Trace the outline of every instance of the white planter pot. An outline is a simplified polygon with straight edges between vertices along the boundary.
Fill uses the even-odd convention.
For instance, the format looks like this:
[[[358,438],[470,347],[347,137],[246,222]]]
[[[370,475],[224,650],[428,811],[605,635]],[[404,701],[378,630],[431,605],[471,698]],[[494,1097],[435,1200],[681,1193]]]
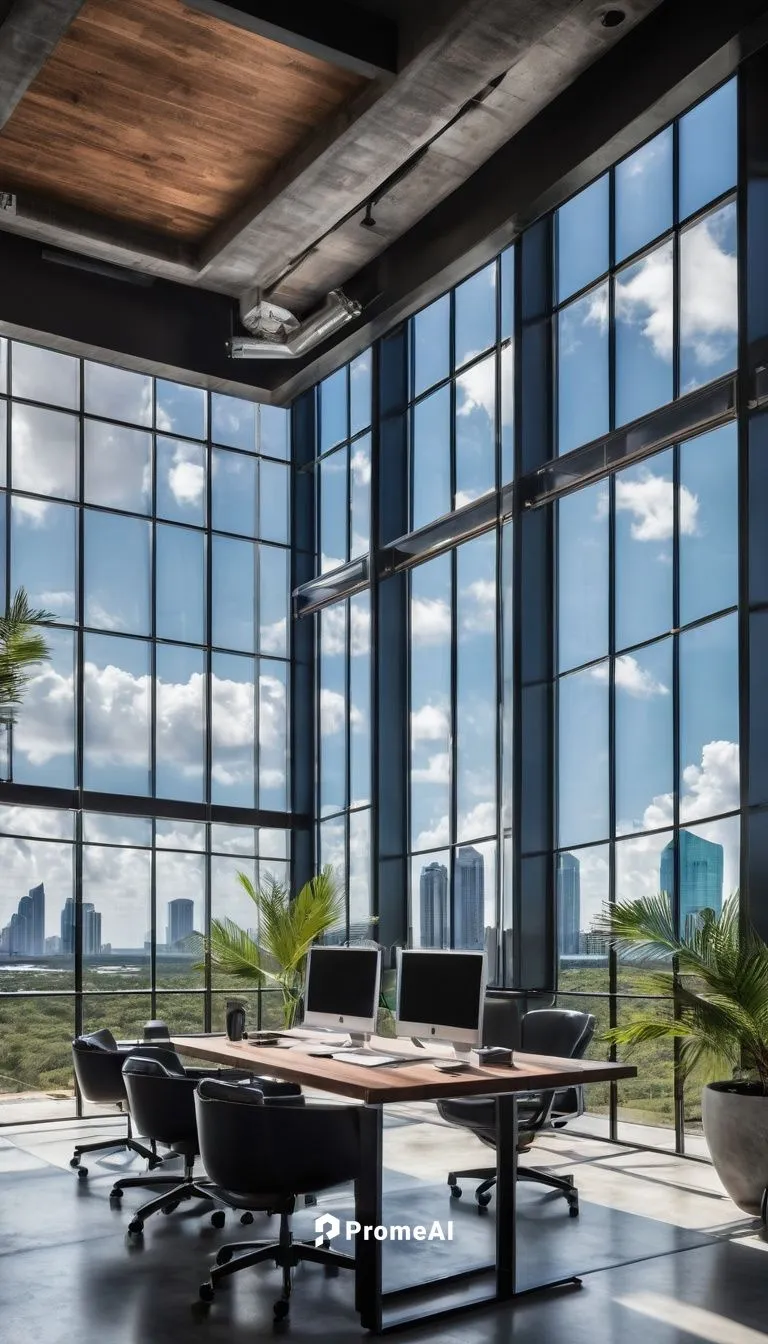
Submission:
[[[762,1094],[757,1085],[732,1082],[718,1082],[705,1086],[702,1096],[702,1116],[704,1132],[715,1169],[731,1199],[747,1214],[760,1216],[763,1192],[768,1186],[768,1096]]]

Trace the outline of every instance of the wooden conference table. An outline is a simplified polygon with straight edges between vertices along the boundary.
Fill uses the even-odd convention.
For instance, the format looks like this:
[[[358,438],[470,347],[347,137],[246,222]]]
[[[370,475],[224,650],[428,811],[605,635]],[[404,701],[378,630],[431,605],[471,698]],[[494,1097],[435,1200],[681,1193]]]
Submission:
[[[403,1039],[372,1038],[371,1048],[383,1054],[413,1055],[413,1063],[371,1067],[307,1053],[318,1045],[318,1038],[285,1048],[230,1041],[224,1035],[175,1036],[172,1043],[179,1053],[223,1065],[245,1068],[363,1103],[360,1116],[361,1176],[356,1186],[356,1218],[363,1227],[382,1225],[383,1108],[385,1104],[487,1095],[496,1096],[496,1265],[469,1272],[465,1269],[433,1286],[436,1302],[424,1303],[425,1286],[385,1293],[382,1286],[382,1241],[356,1238],[355,1302],[363,1327],[377,1333],[471,1306],[524,1295],[517,1289],[515,1208],[517,1168],[517,1094],[634,1077],[637,1070],[631,1065],[528,1055],[515,1051],[514,1066],[475,1067],[450,1076],[418,1058],[425,1053]],[[524,1293],[579,1283],[574,1275],[525,1288]],[[429,1059],[451,1052],[429,1043]],[[412,1310],[404,1299],[419,1294]]]

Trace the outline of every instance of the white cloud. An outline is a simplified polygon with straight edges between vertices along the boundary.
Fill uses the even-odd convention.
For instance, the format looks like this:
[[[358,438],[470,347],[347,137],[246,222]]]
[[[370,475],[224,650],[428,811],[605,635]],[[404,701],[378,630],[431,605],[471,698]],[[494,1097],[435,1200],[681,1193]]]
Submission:
[[[616,502],[617,512],[627,512],[632,516],[631,535],[634,540],[655,542],[670,540],[673,535],[674,513],[674,487],[671,481],[655,474],[650,469],[639,479],[626,480],[616,476]],[[684,486],[680,486],[678,493],[680,531],[682,535],[696,535],[698,528],[699,498]]]
[[[422,741],[444,741],[448,738],[450,729],[450,720],[448,711],[444,707],[431,704],[427,704],[411,713],[411,738],[413,742]]]
[[[346,628],[346,604],[341,602],[325,610],[321,615],[323,652],[328,656],[340,656],[345,652]],[[370,610],[369,606],[353,601],[350,605],[350,653],[354,657],[370,653]]]
[[[358,488],[369,487],[371,482],[371,466],[370,449],[366,438],[364,448],[359,442],[356,446],[351,458],[350,467],[354,485]]]
[[[456,379],[457,395],[457,416],[466,417],[480,409],[492,422],[495,415],[496,387],[496,359],[493,355],[476,364]],[[474,358],[476,352],[470,352],[466,359]]]
[[[168,474],[168,483],[173,495],[179,504],[188,506],[197,505],[202,498],[205,486],[205,474],[204,467],[198,462],[184,460],[184,445],[176,445],[174,452],[174,459]]]
[[[467,812],[460,814],[458,820],[458,829],[460,834],[471,839],[480,836],[495,835],[497,828],[495,803],[487,800],[479,802]]]
[[[450,760],[448,752],[431,755],[426,766],[412,768],[412,781],[420,783],[445,785],[449,783],[450,775]]]
[[[461,591],[462,603],[462,631],[466,633],[493,633],[495,627],[497,592],[495,580],[487,579],[479,579],[470,583]]]
[[[673,278],[672,245],[669,241],[623,274],[627,278],[617,277],[615,294],[616,316],[617,322],[631,323],[640,327],[655,355],[666,362],[671,361],[673,350]]]
[[[450,835],[448,815],[439,818],[433,825],[421,831],[417,837],[415,847],[419,849],[434,849],[443,847],[448,845]]]
[[[262,653],[284,655],[286,650],[287,625],[285,617],[265,626],[261,625],[260,634],[260,645]]]
[[[670,694],[670,688],[659,681],[631,655],[623,655],[615,659],[615,682],[617,689],[625,691],[631,696],[638,699],[647,699],[657,696],[665,696]],[[592,679],[603,684],[607,683],[609,674],[607,661],[595,666],[591,671]]]
[[[735,218],[735,205],[729,205],[681,234],[680,253],[681,287],[681,342],[693,347],[696,359],[705,368],[718,362],[731,347],[738,328],[737,291],[737,257],[724,249],[724,234]]]
[[[451,630],[451,616],[449,604],[441,599],[413,598],[411,604],[411,623],[413,643],[424,646],[446,643],[450,638]]]
[[[690,764],[684,768],[682,778],[683,786],[680,809],[682,822],[696,817],[716,815],[737,808],[739,804],[739,747],[737,743],[720,740],[704,744],[700,765]]]
[[[345,723],[346,711],[346,704],[345,697],[340,693],[324,687],[320,693],[320,720],[321,732],[323,736],[330,736],[342,731]]]

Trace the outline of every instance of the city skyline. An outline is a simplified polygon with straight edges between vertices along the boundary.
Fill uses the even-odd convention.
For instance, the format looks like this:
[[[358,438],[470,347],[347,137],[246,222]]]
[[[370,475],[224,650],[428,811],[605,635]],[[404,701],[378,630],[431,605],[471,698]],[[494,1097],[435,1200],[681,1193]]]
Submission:
[[[66,897],[59,916],[59,933],[45,936],[46,904],[45,882],[39,882],[21,898],[8,923],[0,929],[0,959],[7,961],[17,959],[26,960],[60,956],[75,957],[77,902],[73,896]],[[117,947],[102,938],[102,914],[92,901],[81,901],[82,956],[89,957],[101,955],[144,954],[149,944],[149,935],[144,940],[142,946]],[[166,944],[158,944],[159,948],[173,949],[180,955],[194,955],[196,950],[182,946],[194,932],[194,901],[189,898],[175,898],[167,903]]]
[[[485,896],[485,861],[483,856],[473,845],[459,847],[455,865],[453,901],[453,945],[468,950],[485,950],[484,900]],[[447,866],[435,860],[422,868],[420,876],[420,945],[441,948],[451,947],[451,938],[448,871]]]

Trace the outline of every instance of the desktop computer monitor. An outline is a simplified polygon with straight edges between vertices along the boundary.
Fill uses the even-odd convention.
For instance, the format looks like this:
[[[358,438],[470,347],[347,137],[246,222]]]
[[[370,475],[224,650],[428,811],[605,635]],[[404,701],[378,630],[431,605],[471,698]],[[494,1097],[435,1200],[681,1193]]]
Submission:
[[[313,946],[308,954],[305,990],[305,1007],[303,1025],[310,1026],[342,1029],[358,1034],[375,1032],[378,1007],[381,966],[381,953],[379,948]]]
[[[428,949],[398,950],[396,1030],[397,1036],[411,1036],[452,1042],[455,1046],[468,1048],[482,1044],[482,1026],[485,986],[485,953],[475,951],[448,951]]]

